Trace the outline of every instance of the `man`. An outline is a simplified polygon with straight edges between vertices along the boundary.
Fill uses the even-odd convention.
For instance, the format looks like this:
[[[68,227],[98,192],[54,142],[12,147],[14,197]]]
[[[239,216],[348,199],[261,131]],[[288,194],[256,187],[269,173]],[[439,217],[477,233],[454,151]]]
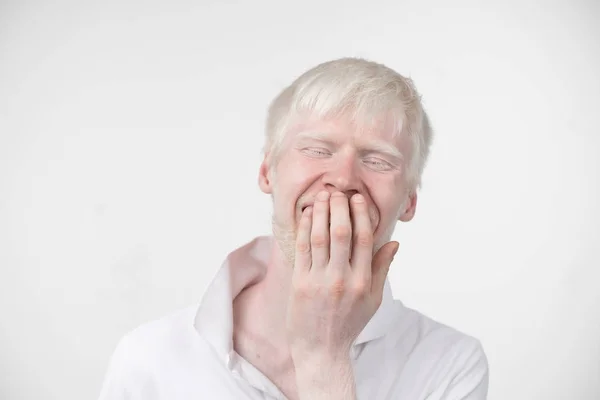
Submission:
[[[346,58],[323,63],[303,74],[276,98],[269,109],[266,131],[265,156],[259,171],[259,186],[273,201],[273,236],[259,237],[230,254],[210,284],[199,305],[142,326],[125,336],[120,342],[111,361],[100,399],[341,399],[479,400],[487,397],[488,373],[487,359],[478,340],[432,320],[393,298],[386,276],[399,244],[390,240],[397,221],[410,221],[415,213],[422,172],[428,155],[432,134],[428,119],[412,82],[387,67],[361,59]]]

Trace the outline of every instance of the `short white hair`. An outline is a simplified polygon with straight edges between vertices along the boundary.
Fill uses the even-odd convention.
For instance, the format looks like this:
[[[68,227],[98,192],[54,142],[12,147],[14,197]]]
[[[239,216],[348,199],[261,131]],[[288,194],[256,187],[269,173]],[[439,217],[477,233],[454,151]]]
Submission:
[[[387,66],[360,58],[342,58],[322,63],[305,72],[280,92],[272,102],[268,110],[266,125],[266,137],[264,151],[268,158],[277,158],[277,153],[285,135],[294,123],[300,122],[304,118],[313,118],[324,119],[349,117],[353,123],[369,125],[376,118],[391,118],[398,130],[397,134],[408,135],[412,149],[412,154],[407,166],[407,181],[412,191],[421,187],[421,177],[428,158],[433,135],[432,129],[418,93],[411,79],[401,75]]]

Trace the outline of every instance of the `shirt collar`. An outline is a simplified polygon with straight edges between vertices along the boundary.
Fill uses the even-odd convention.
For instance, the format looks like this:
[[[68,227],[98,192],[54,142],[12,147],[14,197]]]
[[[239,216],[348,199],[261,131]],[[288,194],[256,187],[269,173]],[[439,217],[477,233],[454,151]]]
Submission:
[[[221,356],[229,357],[233,351],[233,300],[243,289],[261,278],[266,271],[267,263],[271,248],[274,244],[273,236],[260,236],[230,253],[226,258],[207,288],[202,298],[195,316],[194,326],[198,333],[207,340]],[[354,342],[355,346],[384,336],[390,328],[392,321],[391,317],[394,307],[394,303],[401,304],[398,300],[395,300],[388,280],[386,278],[381,305]]]

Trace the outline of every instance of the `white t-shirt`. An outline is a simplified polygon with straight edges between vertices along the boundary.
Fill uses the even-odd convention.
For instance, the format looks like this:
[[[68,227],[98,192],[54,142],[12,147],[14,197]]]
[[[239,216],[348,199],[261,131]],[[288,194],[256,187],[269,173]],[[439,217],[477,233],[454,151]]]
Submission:
[[[159,400],[200,399],[230,400],[286,399],[270,380],[233,350],[232,302],[236,295],[264,269],[273,241],[271,237],[259,237],[230,254],[209,285],[199,305],[187,308],[166,317],[144,324],[126,335],[120,340],[110,361],[99,400]],[[386,282],[382,304],[356,340],[351,351],[357,397],[366,400],[392,399],[397,400],[483,400],[487,398],[488,384],[488,362],[480,342],[476,339],[433,320],[405,306],[393,296],[388,282]]]

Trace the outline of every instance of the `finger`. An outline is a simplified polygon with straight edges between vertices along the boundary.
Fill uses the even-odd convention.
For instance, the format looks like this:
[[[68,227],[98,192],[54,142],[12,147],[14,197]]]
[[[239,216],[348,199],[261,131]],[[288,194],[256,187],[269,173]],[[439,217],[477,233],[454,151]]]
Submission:
[[[362,195],[356,193],[350,200],[352,223],[352,232],[353,236],[352,241],[351,267],[356,273],[361,275],[366,279],[370,279],[372,266],[373,252],[373,235],[370,218],[366,201]]]
[[[331,223],[330,230],[331,239],[330,258],[330,264],[332,267],[342,269],[349,266],[350,248],[352,237],[352,229],[349,212],[348,199],[346,195],[340,192],[336,192],[331,195],[330,202]]]
[[[310,238],[312,223],[312,206],[308,206],[304,211],[299,224],[296,238],[294,268],[294,272],[306,272],[310,270],[312,257],[311,256],[311,247]]]
[[[397,251],[399,246],[399,242],[389,242],[380,248],[373,258],[371,292],[374,297],[381,299],[386,278],[388,274],[389,268]]]
[[[330,209],[329,203],[330,195],[326,190],[317,195],[313,208],[313,213],[311,237],[312,269],[319,268],[325,268],[329,261],[330,237],[329,233]]]

